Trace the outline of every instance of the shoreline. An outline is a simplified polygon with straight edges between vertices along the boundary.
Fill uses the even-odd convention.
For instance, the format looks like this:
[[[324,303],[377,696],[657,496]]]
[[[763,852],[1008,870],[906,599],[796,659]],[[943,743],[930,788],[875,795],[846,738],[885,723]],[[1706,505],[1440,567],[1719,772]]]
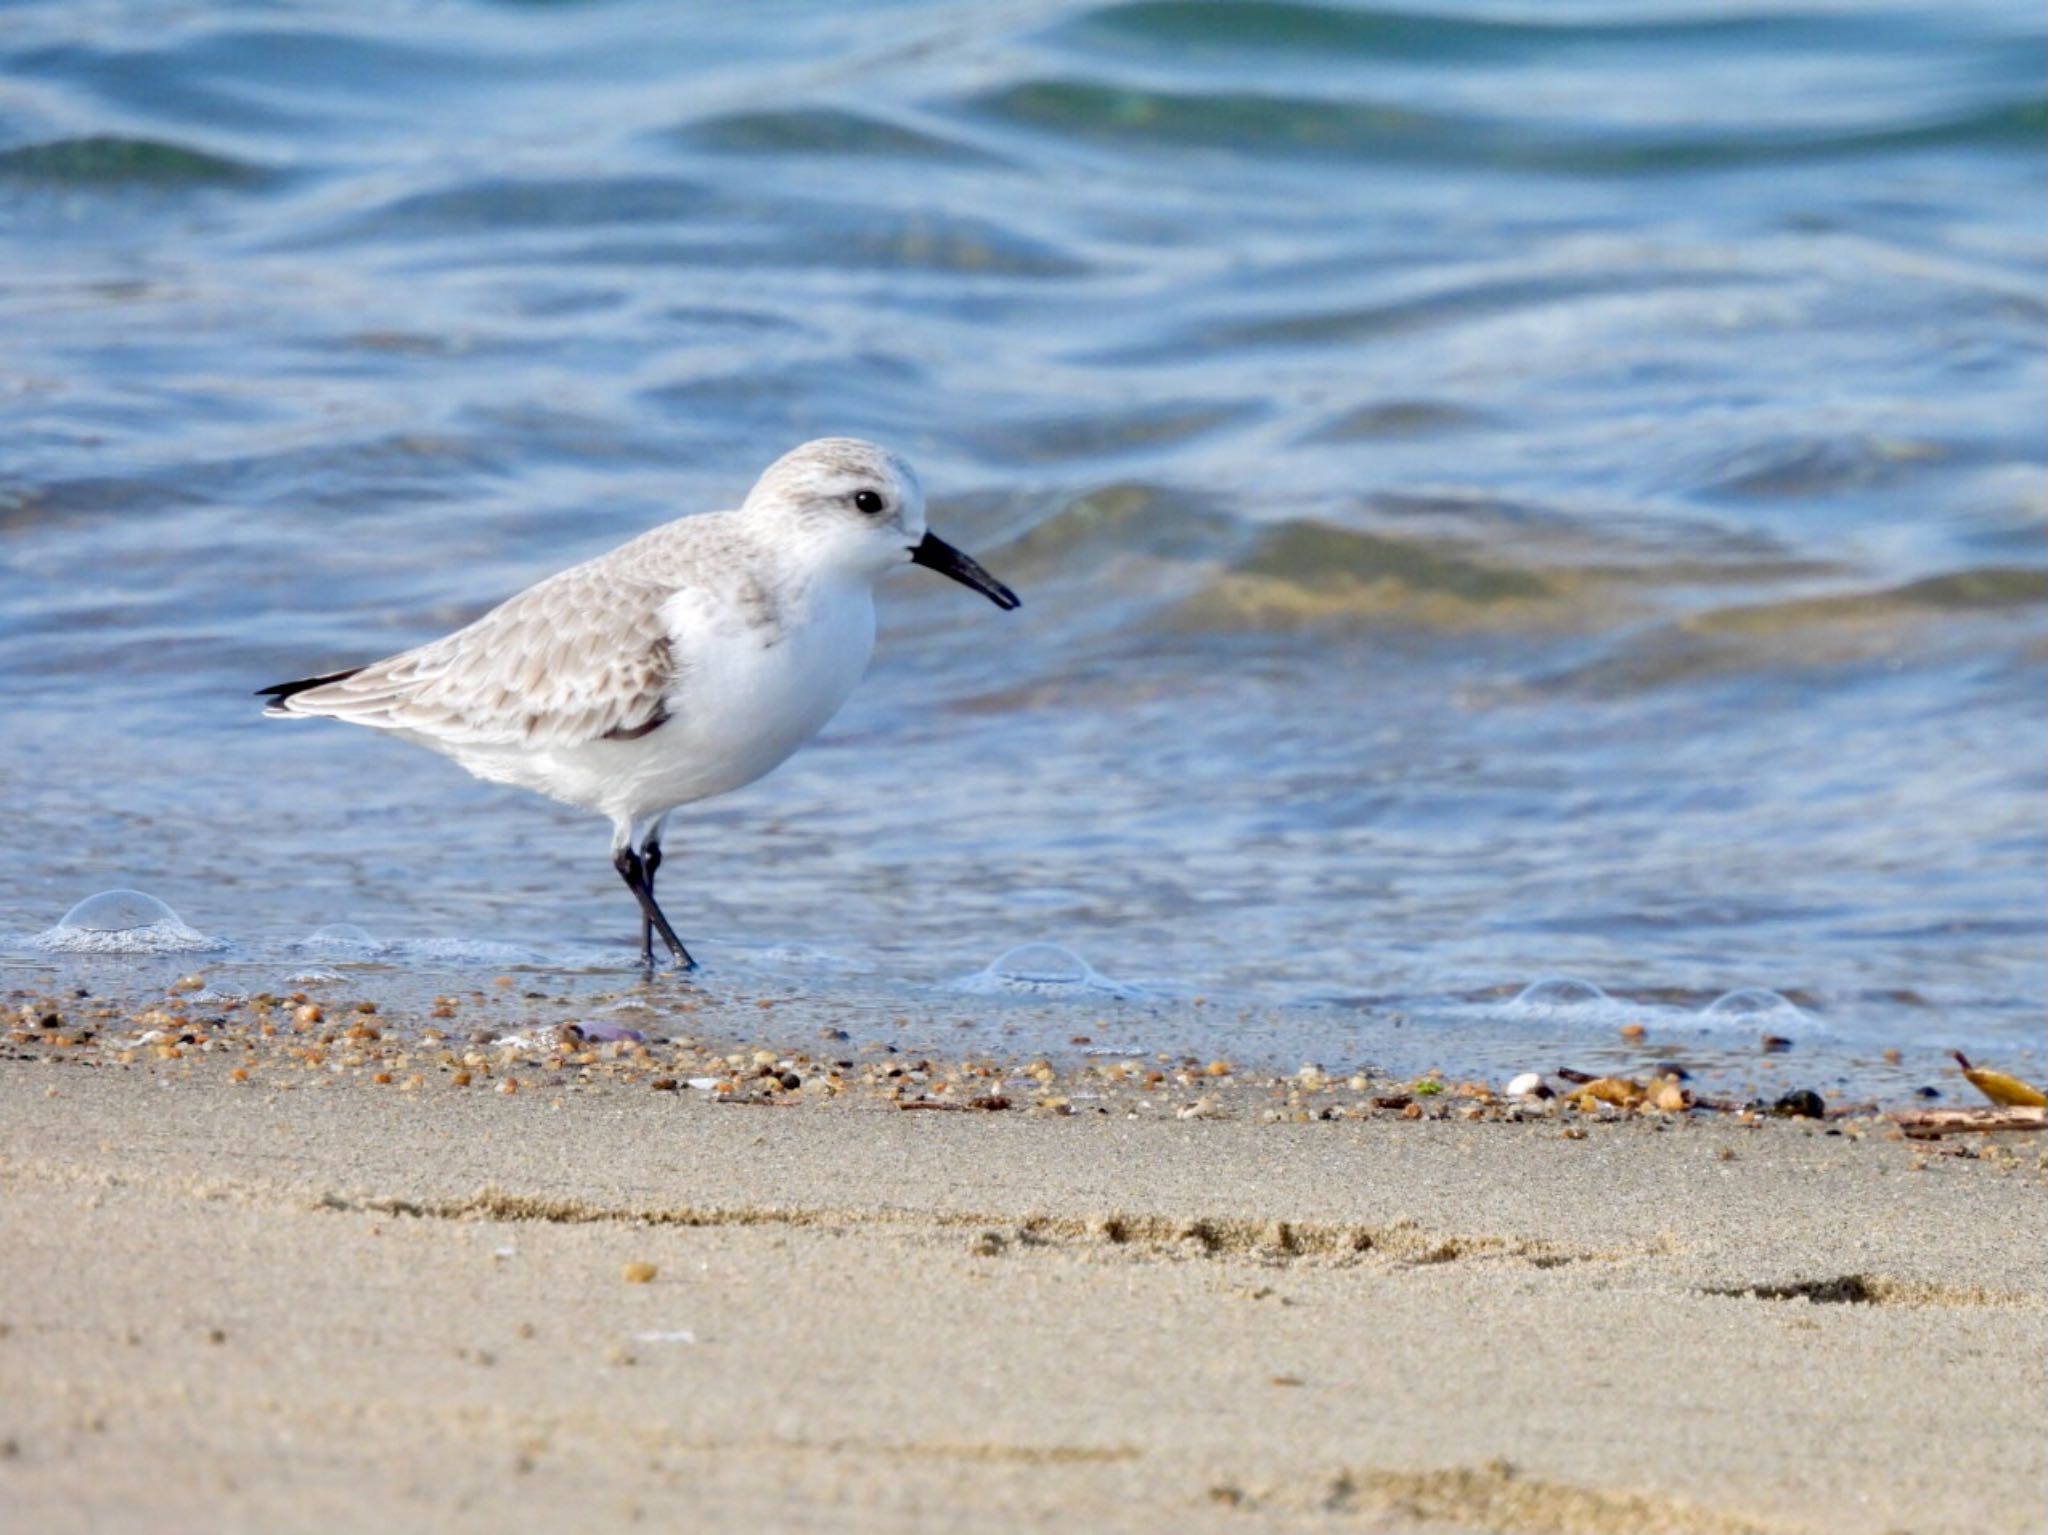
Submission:
[[[1395,1069],[1374,1047],[1388,1031],[1340,1042],[1335,1064],[1261,1014],[1217,1011],[1210,1029],[1160,1039],[1146,1021],[1059,1004],[1019,1011],[960,998],[943,1007],[860,994],[849,998],[756,986],[697,990],[524,972],[454,981],[379,970],[294,977],[295,988],[246,993],[173,969],[110,992],[45,980],[7,990],[0,1006],[0,1052],[81,1064],[234,1057],[246,1080],[302,1086],[314,1070],[414,1092],[445,1083],[507,1090],[557,1080],[597,1080],[779,1100],[864,1095],[931,1109],[961,1106],[1172,1114],[1184,1117],[1357,1118],[1400,1112],[1411,1118],[1528,1119],[1574,1110],[1593,1115],[1805,1117],[1841,1123],[1849,1134],[1887,1132],[1897,1114],[1983,1104],[1945,1049],[1872,1050],[1847,1077],[1842,1056],[1766,1031],[1745,1042],[1673,1039],[1636,1020],[1573,1041],[1533,1038],[1479,1050],[1461,1033],[1400,1032]],[[1999,1061],[2025,1077],[2040,1073],[2036,1050]],[[1511,1090],[1516,1079],[1541,1078],[1534,1097]]]

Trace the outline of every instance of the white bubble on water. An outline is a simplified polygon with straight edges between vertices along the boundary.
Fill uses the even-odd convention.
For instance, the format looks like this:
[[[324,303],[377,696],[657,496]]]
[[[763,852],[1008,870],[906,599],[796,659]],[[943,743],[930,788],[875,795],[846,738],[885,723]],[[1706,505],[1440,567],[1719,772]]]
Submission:
[[[188,927],[165,902],[132,888],[100,892],[79,902],[54,926],[31,940],[41,950],[64,953],[145,955],[217,951],[226,944]]]
[[[108,932],[131,931],[157,925],[180,923],[177,915],[166,903],[143,892],[130,889],[113,889],[87,898],[74,905],[58,923],[57,928]]]
[[[1011,948],[995,959],[986,969],[955,983],[964,990],[989,994],[1017,994],[1049,997],[1070,996],[1099,996],[1137,997],[1142,989],[1104,976],[1073,951],[1052,942],[1033,942]]]
[[[869,962],[804,943],[791,941],[767,945],[752,950],[744,956],[763,966],[801,968],[825,968],[857,972],[869,972],[874,968]]]
[[[376,939],[365,929],[355,924],[342,922],[322,925],[292,946],[304,952],[317,953],[333,958],[369,957],[383,952],[388,946]]]
[[[1720,1025],[1760,1026],[1776,1030],[1794,1029],[1817,1030],[1825,1027],[1818,1019],[1782,994],[1766,988],[1742,988],[1725,993],[1706,1006],[1699,1015],[1704,1022]]]
[[[533,950],[514,944],[485,939],[442,938],[413,940],[404,945],[403,953],[406,958],[424,962],[457,965],[519,966],[539,963],[540,956]]]
[[[1509,1004],[1512,1008],[1534,1010],[1551,1010],[1567,1008],[1593,1008],[1610,1004],[1611,1000],[1606,992],[1595,983],[1568,976],[1558,976],[1541,979],[1526,986]]]
[[[1057,944],[1040,942],[1017,946],[998,957],[989,968],[991,972],[1017,984],[1062,986],[1084,984],[1097,973],[1076,953]]]

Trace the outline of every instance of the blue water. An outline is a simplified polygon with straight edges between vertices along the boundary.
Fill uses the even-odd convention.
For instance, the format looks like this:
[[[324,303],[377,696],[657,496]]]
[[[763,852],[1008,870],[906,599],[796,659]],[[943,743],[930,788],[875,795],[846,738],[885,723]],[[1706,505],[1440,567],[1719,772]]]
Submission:
[[[1850,1087],[1894,1044],[1918,1073],[1950,1043],[2038,1070],[2048,989],[2048,543],[2045,22],[2034,0],[1969,4],[1087,4],[222,3],[40,0],[0,5],[0,953],[26,976],[83,964],[32,941],[93,890],[140,887],[259,975],[320,924],[358,924],[397,966],[507,963],[626,978],[635,923],[596,820],[470,781],[443,760],[360,731],[259,721],[250,689],[430,639],[537,577],[679,513],[733,503],[771,457],[825,432],[880,438],[921,466],[940,527],[1025,595],[1014,618],[924,575],[891,586],[876,670],[821,741],[761,785],[677,818],[663,900],[714,976],[937,1015],[1001,1004],[956,984],[1021,942],[1061,942],[1123,990],[1074,989],[1129,1034],[1253,1053],[1252,1027],[1330,1061],[1385,1048],[1504,1059],[1531,1028],[1606,1039],[1619,1015],[1753,1040],[1755,1016],[1706,1009],[1745,987],[1787,996]],[[1605,987],[1606,1005],[1517,1009],[1521,987],[1562,975]]]

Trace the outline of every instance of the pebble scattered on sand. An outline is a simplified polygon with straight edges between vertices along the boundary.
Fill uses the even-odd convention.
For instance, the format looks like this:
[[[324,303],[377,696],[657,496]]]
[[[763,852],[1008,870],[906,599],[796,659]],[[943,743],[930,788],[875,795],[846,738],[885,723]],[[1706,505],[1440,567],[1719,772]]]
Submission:
[[[1342,1120],[1556,1121],[1565,1128],[1631,1118],[1674,1124],[1695,1116],[1817,1120],[1852,1135],[1882,1124],[1875,1105],[1832,1105],[1806,1087],[1740,1102],[1695,1092],[1682,1065],[1661,1061],[1640,1078],[1557,1069],[1521,1072],[1500,1086],[1433,1073],[1402,1079],[1369,1067],[1266,1073],[1227,1059],[1135,1051],[1119,1058],[1093,1050],[1073,1061],[929,1053],[819,1023],[820,1006],[790,1011],[790,1044],[765,1034],[781,1014],[736,1000],[632,994],[638,1028],[584,1022],[610,999],[558,997],[510,984],[419,999],[225,993],[195,971],[138,1000],[13,991],[0,1012],[0,1030],[14,1060],[199,1072],[213,1062],[237,1091],[292,1091],[347,1080],[432,1102],[437,1093],[482,1090],[558,1108],[565,1095],[629,1089],[734,1106],[797,1108],[839,1101],[901,1110],[1052,1115],[1101,1114],[1191,1122],[1234,1119],[1276,1123]]]

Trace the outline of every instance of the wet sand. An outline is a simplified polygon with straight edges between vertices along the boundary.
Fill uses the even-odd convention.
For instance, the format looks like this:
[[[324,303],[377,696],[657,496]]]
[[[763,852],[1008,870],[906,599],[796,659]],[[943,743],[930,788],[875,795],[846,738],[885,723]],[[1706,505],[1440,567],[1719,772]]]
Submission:
[[[1470,1117],[1446,1104],[1319,1119],[1276,1084],[1148,1083],[1078,1101],[1059,1083],[1012,1071],[1007,1110],[906,1112],[892,1079],[755,1090],[591,1063],[594,1050],[473,1074],[416,1049],[383,1072],[330,1029],[324,1050],[286,1032],[265,1046],[13,1047],[0,1064],[0,1524],[35,1531],[598,1528],[963,1530],[2038,1531],[2048,1454],[2038,1412],[2048,1380],[2048,1278],[2039,1262],[2044,1138],[1906,1143],[1875,1119],[1826,1123],[1544,1110]]]

